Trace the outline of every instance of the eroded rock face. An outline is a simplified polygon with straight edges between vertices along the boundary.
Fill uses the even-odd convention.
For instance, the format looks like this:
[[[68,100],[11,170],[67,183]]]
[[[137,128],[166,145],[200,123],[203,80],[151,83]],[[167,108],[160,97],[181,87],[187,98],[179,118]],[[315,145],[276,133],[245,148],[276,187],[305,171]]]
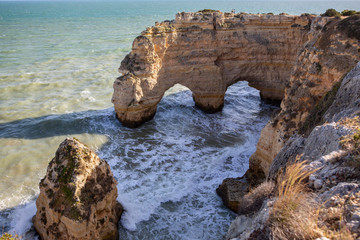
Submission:
[[[221,110],[224,104],[224,97],[227,87],[239,81],[248,81],[249,85],[259,90],[262,98],[270,100],[282,100],[284,96],[284,90],[290,78],[292,68],[296,60],[299,50],[307,40],[311,18],[307,16],[238,14],[215,12],[207,13],[178,13],[175,20],[162,22],[154,27],[149,28],[133,41],[132,52],[128,54],[122,62],[119,71],[122,75],[114,83],[114,93],[112,99],[118,119],[125,125],[135,127],[152,118],[156,111],[156,107],[166,90],[178,83],[187,87],[192,91],[195,105],[207,112],[215,112]]]
[[[316,209],[318,213],[317,220],[318,227],[326,226],[327,229],[336,229],[340,226],[353,236],[349,239],[360,239],[360,168],[359,164],[360,156],[360,90],[360,63],[358,63],[344,78],[333,102],[323,115],[324,123],[315,127],[308,136],[295,134],[289,139],[271,164],[268,178],[275,180],[278,174],[286,169],[286,165],[295,161],[306,161],[306,171],[314,171],[309,177],[307,186],[318,203]],[[231,225],[227,235],[227,239],[237,240],[250,239],[269,239],[261,235],[265,233],[271,236],[272,230],[268,223],[269,214],[272,210],[271,202],[276,200],[276,196],[268,199],[260,210],[252,215],[239,215]],[[323,232],[324,237],[335,237],[328,234]],[[332,222],[336,224],[336,228],[333,228]]]
[[[290,78],[289,86],[286,87],[284,99],[281,104],[281,112],[271,120],[263,129],[258,143],[256,152],[250,157],[250,171],[268,174],[270,165],[275,157],[280,151],[288,139],[298,130],[302,127],[310,112],[323,97],[328,92],[332,89],[333,85],[341,80],[356,64],[360,59],[360,37],[356,35],[354,28],[358,29],[360,25],[360,16],[354,16],[345,19],[327,18],[318,18],[313,21],[309,35],[310,40],[307,42],[299,55]]]
[[[115,180],[108,164],[97,156],[94,152],[77,140],[68,138],[60,144],[55,156],[49,164],[46,175],[40,182],[40,194],[36,202],[37,212],[33,220],[36,229],[42,239],[118,239],[118,234],[117,225],[123,210],[121,205],[116,201],[117,195],[116,180]]]

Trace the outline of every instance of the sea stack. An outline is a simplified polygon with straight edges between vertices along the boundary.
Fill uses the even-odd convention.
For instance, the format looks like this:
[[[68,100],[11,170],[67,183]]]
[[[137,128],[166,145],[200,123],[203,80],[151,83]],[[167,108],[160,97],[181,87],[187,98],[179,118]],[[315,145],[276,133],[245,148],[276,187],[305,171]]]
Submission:
[[[33,219],[34,225],[41,239],[118,239],[118,225],[123,209],[121,205],[116,199],[118,194],[116,187],[117,183],[113,175],[107,162],[99,158],[96,153],[75,139],[68,138],[60,144],[55,156],[50,162],[48,166],[46,176],[40,181],[40,194],[36,202],[37,210],[36,216]]]

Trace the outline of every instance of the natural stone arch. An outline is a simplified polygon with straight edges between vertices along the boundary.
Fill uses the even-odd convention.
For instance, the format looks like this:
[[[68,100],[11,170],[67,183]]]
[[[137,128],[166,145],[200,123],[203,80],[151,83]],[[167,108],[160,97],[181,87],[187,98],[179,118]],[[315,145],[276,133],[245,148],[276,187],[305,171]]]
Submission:
[[[239,81],[245,80],[249,82],[249,85],[259,90],[262,97],[271,100],[279,100],[283,98],[285,86],[290,77],[291,70],[296,58],[298,51],[305,41],[308,33],[306,27],[310,20],[306,16],[272,15],[236,15],[228,13],[214,12],[212,13],[180,13],[176,15],[176,20],[166,21],[148,29],[133,41],[132,51],[122,61],[119,71],[122,75],[114,83],[114,92],[112,100],[114,104],[117,117],[126,126],[135,127],[146,121],[152,119],[156,112],[156,107],[167,89],[178,83],[188,87],[192,92],[195,105],[206,112],[215,112],[221,110],[224,104],[224,98],[227,87]]]

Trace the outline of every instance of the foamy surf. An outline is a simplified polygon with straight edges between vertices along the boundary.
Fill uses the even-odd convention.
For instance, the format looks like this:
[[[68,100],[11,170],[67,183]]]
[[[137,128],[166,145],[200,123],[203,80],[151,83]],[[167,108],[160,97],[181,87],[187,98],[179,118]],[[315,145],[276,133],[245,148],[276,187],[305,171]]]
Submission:
[[[56,126],[70,133],[77,132],[76,137],[84,141],[97,150],[100,157],[108,161],[118,182],[118,199],[125,208],[121,221],[120,235],[122,239],[218,239],[222,237],[235,215],[224,207],[215,190],[224,178],[241,176],[248,168],[248,158],[254,152],[259,133],[271,114],[272,106],[261,103],[258,91],[247,86],[247,82],[240,82],[230,87],[226,93],[224,111],[214,114],[206,114],[194,107],[191,92],[179,85],[170,91],[175,93],[167,94],[159,104],[157,114],[153,120],[136,129],[123,128],[115,117],[113,108],[95,111],[75,112],[64,115],[52,115],[45,117],[26,120],[27,127],[19,130],[17,126],[26,124],[21,121],[7,127],[8,134],[16,135],[30,133],[39,126]],[[8,210],[7,219],[11,219],[11,226],[7,226],[6,230],[14,231],[28,239],[33,239],[35,235],[31,220],[36,211],[33,195],[29,194],[25,204]],[[63,137],[49,137],[52,146]],[[81,94],[89,97],[90,91],[84,90]],[[55,148],[49,157],[44,163],[48,162],[55,152]]]

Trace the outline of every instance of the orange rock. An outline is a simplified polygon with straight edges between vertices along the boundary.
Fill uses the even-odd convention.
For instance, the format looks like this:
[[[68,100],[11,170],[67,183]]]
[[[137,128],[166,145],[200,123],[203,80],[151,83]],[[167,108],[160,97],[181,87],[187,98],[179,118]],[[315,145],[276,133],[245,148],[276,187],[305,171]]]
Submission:
[[[55,156],[49,164],[46,175],[40,182],[40,194],[36,202],[37,212],[33,219],[35,228],[39,234],[41,239],[118,239],[118,232],[117,225],[123,210],[121,205],[117,201],[117,183],[111,172],[109,165],[101,159],[91,150],[77,140],[68,138],[60,144]]]
[[[196,106],[207,112],[215,112],[221,110],[224,104],[224,97],[227,87],[239,81],[248,81],[249,85],[259,90],[262,98],[272,100],[281,100],[284,95],[284,89],[290,77],[292,67],[296,60],[298,52],[307,38],[310,18],[304,16],[239,14],[215,12],[195,13],[178,13],[175,20],[162,22],[153,27],[149,28],[133,41],[132,50],[122,62],[119,70],[122,75],[114,83],[114,93],[112,99],[118,119],[125,125],[135,127],[152,118],[156,111],[156,106],[163,96],[166,90],[178,83],[188,87],[192,92]]]

